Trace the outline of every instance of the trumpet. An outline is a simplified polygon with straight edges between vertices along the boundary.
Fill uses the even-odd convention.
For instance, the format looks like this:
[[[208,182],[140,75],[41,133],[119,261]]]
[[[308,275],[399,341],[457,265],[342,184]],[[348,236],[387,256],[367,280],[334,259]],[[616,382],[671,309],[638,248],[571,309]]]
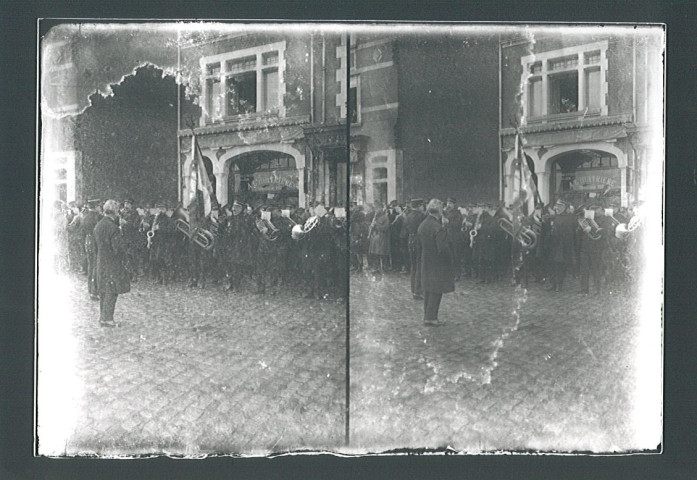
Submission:
[[[210,231],[202,228],[195,228],[193,232],[191,231],[188,214],[185,210],[180,209],[177,213],[180,217],[175,219],[175,228],[186,236],[190,240],[205,250],[209,250],[213,248],[216,238],[214,234]]]

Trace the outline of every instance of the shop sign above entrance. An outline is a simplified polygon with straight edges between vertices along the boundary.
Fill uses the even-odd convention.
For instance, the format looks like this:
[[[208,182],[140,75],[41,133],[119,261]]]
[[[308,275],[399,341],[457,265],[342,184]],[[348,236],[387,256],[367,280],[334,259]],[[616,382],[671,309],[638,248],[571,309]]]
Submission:
[[[578,171],[568,176],[572,179],[572,190],[602,190],[606,188],[614,188],[619,187],[620,172],[617,168],[612,170],[581,172]]]
[[[258,192],[276,192],[284,189],[297,190],[298,186],[298,171],[295,169],[288,169],[286,170],[279,170],[260,172],[255,172],[249,184],[251,190]]]

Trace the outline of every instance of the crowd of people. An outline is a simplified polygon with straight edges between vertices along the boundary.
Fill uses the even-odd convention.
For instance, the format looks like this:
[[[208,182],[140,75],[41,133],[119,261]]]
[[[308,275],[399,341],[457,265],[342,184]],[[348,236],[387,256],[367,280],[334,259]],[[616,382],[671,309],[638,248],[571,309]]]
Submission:
[[[103,205],[96,199],[83,205],[56,203],[54,213],[56,256],[56,269],[85,274],[90,298],[102,300],[103,284],[100,287],[98,225],[107,216],[115,226],[101,229],[119,238],[108,242],[106,249],[116,249],[127,283],[149,280],[163,284],[180,282],[197,289],[216,284],[228,291],[251,289],[258,294],[276,294],[284,291],[312,298],[346,301],[349,272],[410,274],[412,297],[424,300],[427,312],[430,292],[423,288],[433,264],[426,249],[439,247],[434,258],[444,261],[437,268],[438,283],[445,278],[448,292],[450,283],[467,277],[482,283],[509,282],[527,287],[529,282],[539,282],[552,291],[561,291],[568,276],[579,278],[582,292],[599,294],[608,289],[618,290],[634,281],[638,264],[637,233],[616,235],[618,225],[625,225],[634,214],[630,209],[609,210],[601,203],[586,205],[579,210],[561,200],[550,206],[538,205],[533,215],[525,216],[501,205],[460,205],[450,197],[444,204],[435,198],[428,202],[416,198],[405,204],[352,206],[347,219],[342,209],[326,209],[322,204],[306,209],[259,202],[249,205],[237,201],[222,207],[214,205],[210,214],[190,224],[186,209],[165,203],[138,207],[128,198],[121,204],[112,199]],[[429,217],[436,218],[440,228],[432,226]],[[438,243],[425,247],[437,234]],[[425,237],[419,231],[429,229],[434,230]]]
[[[202,289],[215,284],[228,291],[248,289],[258,294],[275,294],[285,291],[311,298],[344,301],[348,290],[348,249],[346,220],[344,216],[337,217],[334,210],[317,205],[310,209],[284,209],[280,205],[260,203],[249,205],[237,202],[221,207],[215,205],[208,216],[200,218],[196,225],[190,225],[188,214],[182,207],[164,203],[137,207],[132,200],[127,199],[117,207],[115,218],[123,244],[122,262],[131,282],[152,281],[163,284],[177,282]],[[84,206],[56,202],[54,220],[57,250],[56,267],[61,270],[84,274],[87,278],[88,292],[95,301],[100,295],[97,272],[98,256],[95,228],[105,215],[104,206],[99,200],[87,201]],[[301,229],[300,238],[292,239],[292,228],[297,225],[303,226],[313,216],[313,228]]]
[[[501,221],[513,223],[516,212],[501,205],[468,205],[459,207],[455,198],[447,198],[442,213],[444,228],[448,235],[453,279],[471,278],[483,283],[508,282],[525,286],[532,281],[542,283],[553,291],[561,291],[569,275],[580,279],[583,293],[589,293],[591,279],[596,294],[607,288],[618,288],[632,282],[636,274],[637,258],[636,233],[618,237],[615,233],[616,225],[628,222],[633,215],[632,209],[606,209],[602,203],[586,205],[578,210],[563,201],[557,201],[554,205],[538,206],[533,214],[517,219],[519,226],[508,232],[501,227]],[[396,272],[415,274],[415,266],[419,262],[418,227],[427,215],[426,208],[427,200],[413,199],[408,203],[400,205],[396,202],[376,207],[370,205],[353,208],[350,224],[351,263],[352,271],[361,271],[369,267],[375,273]],[[513,235],[520,225],[531,235],[521,240]],[[412,293],[418,298],[423,293],[413,285]],[[586,231],[593,222],[592,232]],[[591,222],[579,221],[591,217]]]

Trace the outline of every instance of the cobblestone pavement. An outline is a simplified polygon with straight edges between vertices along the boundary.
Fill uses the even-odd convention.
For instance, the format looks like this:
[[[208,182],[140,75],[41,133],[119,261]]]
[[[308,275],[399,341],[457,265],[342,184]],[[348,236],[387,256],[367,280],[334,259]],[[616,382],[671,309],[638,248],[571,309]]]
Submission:
[[[444,295],[439,318],[447,323],[443,326],[423,326],[423,303],[411,298],[408,275],[387,274],[383,277],[355,273],[351,279],[351,448],[360,451],[382,451],[400,447],[451,448],[469,452],[498,450],[617,451],[632,445],[636,424],[633,400],[638,374],[632,364],[637,355],[637,319],[635,303],[626,294],[606,293],[599,297],[581,295],[576,280],[567,281],[563,293],[551,293],[535,283],[527,290],[502,283],[483,285],[469,279],[458,282],[454,294]],[[654,388],[660,393],[660,378]],[[655,320],[660,326],[660,312]]]
[[[60,308],[40,310],[39,331],[39,414],[41,436],[41,411],[51,411],[52,398],[62,395],[61,385],[73,377],[81,394],[71,393],[75,411],[74,427],[65,440],[64,453],[109,455],[167,453],[171,454],[260,453],[307,448],[330,449],[344,444],[345,374],[345,305],[332,301],[307,300],[288,295],[261,296],[250,293],[226,293],[217,285],[204,290],[190,289],[180,284],[165,287],[142,281],[133,285],[131,293],[119,296],[114,319],[122,325],[117,328],[98,327],[99,303],[88,299],[84,277],[69,276],[52,283],[50,287],[68,299],[62,316]],[[61,337],[73,347],[62,355],[50,354]],[[65,363],[66,355],[72,357],[72,372],[52,367],[51,359]]]

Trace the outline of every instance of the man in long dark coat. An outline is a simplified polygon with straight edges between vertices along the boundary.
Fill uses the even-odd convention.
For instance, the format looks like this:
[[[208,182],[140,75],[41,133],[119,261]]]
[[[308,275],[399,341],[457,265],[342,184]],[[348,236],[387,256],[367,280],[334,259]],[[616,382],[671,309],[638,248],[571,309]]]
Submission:
[[[120,213],[120,224],[122,233],[126,244],[127,258],[127,268],[131,275],[131,280],[137,280],[139,272],[140,248],[141,235],[139,230],[141,226],[141,217],[135,209],[133,205],[133,200],[127,198],[124,202],[124,207]]]
[[[447,232],[444,227],[442,214],[443,206],[441,201],[437,199],[432,199],[427,206],[427,216],[418,229],[418,237],[421,248],[421,281],[424,292],[424,321],[426,325],[439,325],[438,312],[443,293],[449,293],[454,291],[454,281],[453,262]]]
[[[125,266],[126,260],[126,246],[118,225],[118,203],[114,200],[109,200],[103,205],[104,216],[94,229],[94,236],[96,247],[96,284],[100,302],[100,325],[107,327],[117,326],[113,317],[118,294],[130,292],[130,275]]]
[[[423,201],[420,199],[411,199],[411,208],[406,217],[404,227],[408,237],[408,246],[410,258],[411,290],[414,299],[423,299],[423,290],[421,284],[421,249],[417,235],[418,229],[425,217],[423,210]]]
[[[309,232],[307,232],[303,241],[304,245],[304,260],[307,266],[310,278],[310,290],[306,297],[307,298],[323,299],[326,292],[328,273],[331,268],[331,264],[332,234],[330,222],[326,216],[327,210],[320,204],[314,208],[314,213],[319,219],[317,226]]]
[[[577,262],[576,252],[577,232],[578,224],[576,216],[568,212],[568,205],[562,201],[558,201],[554,206],[555,214],[550,221],[549,244],[549,259],[551,268],[552,284],[550,290],[561,291],[566,272],[572,268]]]

